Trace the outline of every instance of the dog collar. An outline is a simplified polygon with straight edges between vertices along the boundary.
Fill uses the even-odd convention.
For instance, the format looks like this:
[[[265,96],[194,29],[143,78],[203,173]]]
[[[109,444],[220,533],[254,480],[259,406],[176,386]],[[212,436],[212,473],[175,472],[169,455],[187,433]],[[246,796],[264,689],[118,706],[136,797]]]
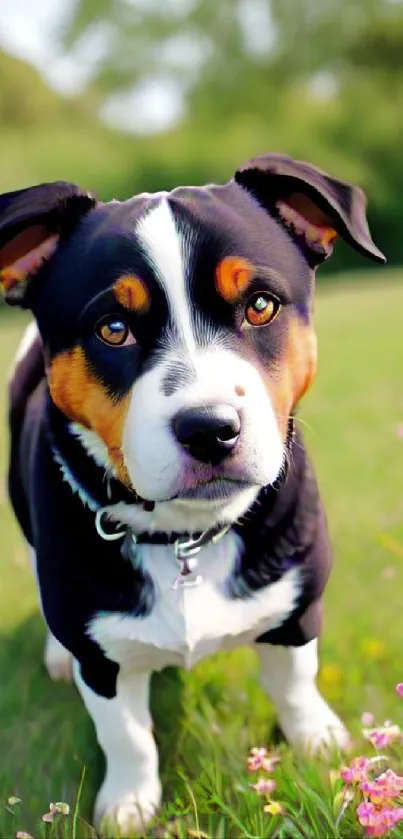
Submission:
[[[202,579],[200,575],[196,575],[197,557],[204,546],[215,543],[229,531],[230,525],[218,525],[199,533],[168,533],[161,531],[135,533],[127,526],[109,533],[104,527],[102,521],[107,511],[78,481],[53,440],[51,444],[52,454],[61,471],[63,480],[68,483],[72,491],[91,512],[95,513],[95,528],[99,536],[106,541],[125,540],[122,547],[122,553],[134,566],[138,564],[137,559],[137,546],[141,544],[173,545],[175,558],[179,567],[180,574],[174,581],[174,587],[196,585],[200,583]]]
[[[201,575],[195,573],[197,566],[197,557],[201,550],[209,544],[216,544],[230,529],[231,525],[217,525],[202,532],[193,534],[186,533],[142,532],[136,535],[129,527],[113,532],[105,531],[102,521],[103,517],[108,512],[103,508],[99,508],[95,515],[95,527],[99,536],[107,541],[114,541],[120,539],[124,539],[122,547],[122,555],[136,567],[138,563],[138,553],[137,548],[139,544],[154,544],[163,545],[172,544],[174,548],[174,555],[179,568],[179,575],[173,580],[173,589],[198,585],[203,581]]]

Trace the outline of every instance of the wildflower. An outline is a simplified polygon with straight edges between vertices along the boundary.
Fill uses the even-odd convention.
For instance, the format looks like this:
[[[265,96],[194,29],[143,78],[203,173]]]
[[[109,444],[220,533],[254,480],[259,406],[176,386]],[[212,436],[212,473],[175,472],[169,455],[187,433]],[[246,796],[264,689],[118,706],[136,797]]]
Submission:
[[[57,813],[59,813],[63,815],[69,815],[70,811],[70,807],[67,803],[63,802],[56,802],[55,804],[51,803],[50,806],[50,810],[54,809]]]
[[[8,804],[9,806],[13,806],[19,803],[21,803],[21,799],[18,797],[14,796],[10,796],[8,799]]]
[[[281,759],[279,755],[275,754],[268,754],[266,747],[253,747],[247,761],[247,767],[248,771],[252,772],[260,770],[270,773],[272,772],[277,764]]]
[[[363,728],[363,736],[377,749],[383,749],[392,744],[395,740],[401,736],[401,731],[398,725],[392,725],[388,720],[383,726],[375,728]]]
[[[376,819],[376,809],[375,805],[370,802],[364,801],[358,805],[356,810],[360,824],[366,827],[373,826]]]
[[[49,812],[44,814],[42,817],[42,821],[46,823],[53,823],[55,816],[59,814],[63,815],[67,815],[70,813],[70,809],[69,805],[63,802],[57,802],[55,803],[51,803]]]
[[[371,802],[365,801],[358,805],[356,810],[359,822],[362,826],[366,828],[366,836],[382,836],[389,832],[399,821],[403,820],[403,808],[385,807],[380,808]]]
[[[258,779],[257,783],[249,785],[259,794],[262,795],[268,795],[272,793],[276,787],[276,782],[270,778],[265,778],[263,777]]]
[[[272,815],[281,815],[285,813],[284,807],[280,802],[276,801],[271,801],[263,807],[263,811]]]
[[[371,802],[377,805],[391,803],[391,799],[398,797],[403,791],[403,777],[396,775],[390,768],[385,772],[373,780],[367,780],[360,784],[360,789],[370,798]]]
[[[385,648],[384,644],[380,639],[370,638],[363,642],[362,649],[364,654],[370,659],[375,660],[379,660],[382,656],[384,652]]]
[[[345,766],[341,768],[340,775],[341,779],[347,784],[358,784],[367,780],[370,763],[369,759],[362,756],[354,758],[351,762],[349,766]]]
[[[18,831],[16,834],[16,839],[34,839],[34,837],[32,837],[32,835],[25,831]]]
[[[247,760],[247,769],[252,772],[263,768],[263,763],[267,755],[267,749],[264,747],[253,747]]]
[[[403,439],[403,424],[401,423],[399,423],[396,427],[396,436],[401,439]]]
[[[269,773],[273,772],[276,766],[281,760],[280,755],[273,754],[268,757],[264,759],[262,767],[265,772]]]
[[[398,683],[396,686],[396,691],[400,697],[403,697],[403,683]]]
[[[363,712],[361,717],[361,721],[364,726],[369,726],[373,725],[374,721],[374,715],[370,712]]]

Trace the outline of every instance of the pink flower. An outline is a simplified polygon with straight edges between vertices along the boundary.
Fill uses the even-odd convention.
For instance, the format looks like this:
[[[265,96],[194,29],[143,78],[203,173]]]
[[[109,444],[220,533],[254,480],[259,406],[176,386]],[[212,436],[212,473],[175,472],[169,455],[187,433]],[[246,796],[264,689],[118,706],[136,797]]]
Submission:
[[[364,726],[369,726],[373,725],[374,721],[374,715],[370,712],[363,712],[361,717],[361,721]]]
[[[50,803],[50,810],[42,816],[42,821],[46,823],[52,823],[58,814],[64,815],[68,815],[70,812],[70,808],[68,804],[64,802],[58,802],[54,803]]]
[[[264,747],[253,747],[247,761],[247,770],[253,772],[261,769],[271,774],[277,764],[281,759],[279,755],[275,754],[269,755],[267,749]]]
[[[52,823],[54,819],[55,813],[49,812],[42,815],[42,821],[46,823]]]
[[[400,697],[403,697],[403,683],[398,683],[396,686],[396,691]]]
[[[362,756],[361,756],[355,758],[351,761],[350,766],[345,766],[341,768],[340,775],[341,779],[347,784],[357,784],[367,780],[367,774],[370,767],[370,760]]]
[[[363,827],[372,826],[376,820],[376,809],[375,805],[370,802],[365,801],[358,805],[356,810],[359,822]]]
[[[265,772],[269,773],[273,772],[276,766],[281,760],[280,755],[273,754],[268,757],[264,759],[262,768]]]
[[[403,808],[384,807],[380,809],[374,808],[369,814],[367,822],[367,817],[369,805],[363,805],[357,806],[357,814],[361,807],[362,815],[359,814],[359,820],[361,824],[367,828],[366,833],[367,836],[382,836],[389,832],[397,823],[403,819]]]
[[[395,774],[392,769],[388,769],[378,777],[373,780],[366,780],[360,784],[360,789],[368,796],[374,804],[381,804],[399,796],[403,791],[403,777]]]
[[[252,772],[259,770],[263,768],[264,761],[267,755],[267,749],[264,747],[253,747],[247,760],[247,769]]]
[[[254,784],[249,785],[259,794],[262,795],[269,795],[273,792],[276,787],[276,783],[273,779],[269,778],[261,778]]]
[[[371,742],[372,745],[377,749],[383,749],[392,744],[397,738],[401,736],[401,731],[398,725],[392,725],[389,721],[381,727],[373,728],[364,728],[363,733],[364,737]]]
[[[401,439],[403,439],[403,423],[401,423],[396,426],[396,436]]]

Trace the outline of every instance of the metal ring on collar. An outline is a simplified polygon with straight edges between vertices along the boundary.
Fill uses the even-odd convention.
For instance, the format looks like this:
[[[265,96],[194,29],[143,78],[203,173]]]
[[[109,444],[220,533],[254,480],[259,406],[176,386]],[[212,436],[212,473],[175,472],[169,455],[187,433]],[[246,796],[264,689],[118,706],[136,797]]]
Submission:
[[[95,527],[98,534],[101,538],[107,541],[113,541],[121,539],[126,535],[126,527],[122,530],[116,532],[109,533],[105,531],[102,522],[102,517],[108,514],[104,508],[100,508],[96,513],[95,518]]]
[[[219,526],[215,526],[203,532],[197,539],[186,537],[179,537],[174,544],[175,557],[180,562],[189,558],[197,555],[206,544],[210,543],[214,544],[221,539],[230,529],[231,525],[221,525]]]

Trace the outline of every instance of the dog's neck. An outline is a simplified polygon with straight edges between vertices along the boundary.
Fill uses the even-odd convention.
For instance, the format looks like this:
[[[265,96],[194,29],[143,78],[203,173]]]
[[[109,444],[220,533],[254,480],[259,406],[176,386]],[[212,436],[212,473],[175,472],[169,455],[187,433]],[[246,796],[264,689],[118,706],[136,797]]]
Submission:
[[[85,451],[81,442],[71,430],[70,424],[49,398],[47,416],[47,431],[54,459],[60,468],[62,479],[68,483],[71,489],[94,516],[94,525],[103,538],[129,535],[137,541],[158,544],[182,544],[187,542],[189,538],[194,542],[214,541],[228,529],[228,522],[218,522],[212,527],[209,517],[199,529],[191,529],[191,518],[189,529],[175,528],[175,517],[169,503],[157,503],[146,501],[123,485],[117,478],[108,473]],[[242,509],[230,525],[244,535],[245,530],[253,529],[253,523],[260,520],[263,506],[265,520],[275,523],[286,500],[286,507],[295,491],[296,475],[284,475],[276,486],[263,488],[257,497],[253,497],[248,511]],[[287,460],[294,464],[291,471],[295,472],[294,429],[291,421],[286,445],[288,452]],[[104,512],[110,519],[109,523],[103,516]]]
[[[274,582],[287,570],[303,562],[315,539],[320,518],[319,496],[315,479],[300,436],[290,424],[287,446],[289,467],[276,486],[264,486],[247,511],[243,510],[231,526],[232,531],[238,534],[246,548],[239,559],[239,565],[232,577],[232,596],[243,597],[246,591],[258,590],[264,580]],[[196,556],[206,543],[214,542],[227,531],[228,523],[211,527],[211,520],[206,521],[205,532],[170,532],[173,525],[171,504],[157,502],[153,510],[114,477],[105,478],[105,470],[86,453],[78,439],[71,434],[65,417],[50,404],[48,414],[48,434],[54,458],[58,463],[63,478],[86,506],[96,525],[96,517],[104,511],[113,509],[112,521],[104,522],[113,535],[115,529],[122,540],[122,553],[135,565],[138,543],[151,543],[163,545],[172,544],[178,564],[179,575],[173,585],[194,585],[199,579],[193,552],[196,543]],[[104,524],[101,516],[101,529]]]

